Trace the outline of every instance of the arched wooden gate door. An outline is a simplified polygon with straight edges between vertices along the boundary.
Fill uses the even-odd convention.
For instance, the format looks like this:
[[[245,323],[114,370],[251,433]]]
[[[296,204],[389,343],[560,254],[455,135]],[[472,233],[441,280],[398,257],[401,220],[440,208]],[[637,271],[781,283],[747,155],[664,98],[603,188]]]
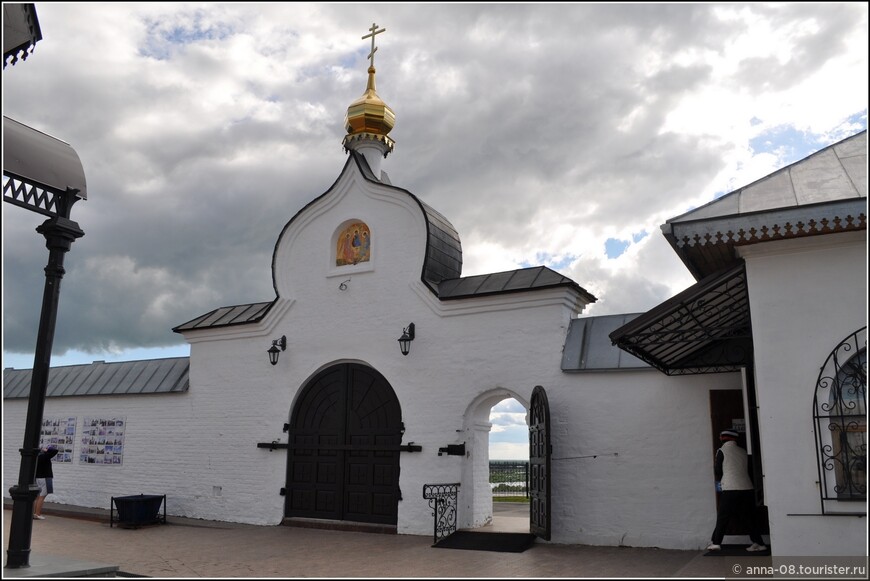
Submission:
[[[529,415],[530,487],[530,532],[536,536],[545,540],[550,540],[551,534],[551,524],[550,495],[551,489],[550,478],[551,474],[550,463],[552,449],[550,439],[550,416],[548,400],[544,388],[536,385],[532,393]]]
[[[294,407],[289,427],[288,462],[285,513],[287,517],[303,517],[396,525],[399,497],[399,449],[403,430],[400,405],[394,391],[384,377],[374,369],[360,364],[345,363],[332,366],[317,374],[303,389]]]

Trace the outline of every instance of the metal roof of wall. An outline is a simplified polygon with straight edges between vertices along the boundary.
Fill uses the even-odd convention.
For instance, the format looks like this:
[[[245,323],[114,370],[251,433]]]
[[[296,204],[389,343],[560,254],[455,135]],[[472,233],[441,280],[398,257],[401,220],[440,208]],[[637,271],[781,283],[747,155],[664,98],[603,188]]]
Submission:
[[[545,266],[540,266],[498,273],[442,280],[436,287],[439,300],[454,300],[560,287],[574,288],[588,303],[596,302],[596,298],[572,280]],[[197,330],[255,323],[262,319],[274,303],[273,301],[218,308],[173,328],[174,332],[182,333],[186,331]]]
[[[131,395],[165,393],[183,393],[189,390],[189,357],[172,358],[109,363],[98,361],[89,364],[53,367],[50,371],[47,389],[47,397],[124,395]],[[30,393],[32,369],[16,369],[10,368],[3,371],[4,399],[28,398]]]
[[[584,317],[571,320],[563,351],[561,369],[565,372],[650,369],[649,364],[629,353],[613,345],[609,337],[610,333],[641,315],[642,314],[622,314],[592,317]]]
[[[211,311],[173,328],[174,333],[184,331],[253,323],[260,321],[276,301],[270,301],[250,304],[222,307]]]
[[[545,266],[534,267],[496,273],[449,279],[441,281],[437,288],[439,300],[449,300],[535,290],[558,287],[566,287],[574,289],[589,302],[596,302],[596,298],[572,280]]]

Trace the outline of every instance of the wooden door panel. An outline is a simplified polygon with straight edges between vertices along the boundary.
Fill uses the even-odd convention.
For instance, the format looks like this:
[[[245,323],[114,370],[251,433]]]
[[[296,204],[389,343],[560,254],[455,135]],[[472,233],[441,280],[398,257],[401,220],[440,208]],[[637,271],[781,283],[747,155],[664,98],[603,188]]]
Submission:
[[[392,524],[397,523],[399,463],[398,447],[401,443],[402,426],[400,406],[392,388],[379,373],[362,365],[343,364],[332,367],[317,375],[303,390],[294,409],[290,424],[291,446],[289,458],[287,516],[300,516]],[[311,482],[312,474],[316,474],[316,482]]]

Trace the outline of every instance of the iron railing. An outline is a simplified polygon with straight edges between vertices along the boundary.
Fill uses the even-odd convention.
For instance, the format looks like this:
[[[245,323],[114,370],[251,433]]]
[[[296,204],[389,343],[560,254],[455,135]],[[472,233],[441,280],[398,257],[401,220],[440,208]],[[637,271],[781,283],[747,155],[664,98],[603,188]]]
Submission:
[[[423,488],[423,498],[428,500],[428,504],[434,518],[434,544],[456,532],[458,519],[458,494],[460,483],[446,483],[444,484],[425,484]]]
[[[501,497],[529,497],[529,461],[516,461],[492,460],[490,463],[490,475],[489,480],[492,490],[492,494],[494,498]]]

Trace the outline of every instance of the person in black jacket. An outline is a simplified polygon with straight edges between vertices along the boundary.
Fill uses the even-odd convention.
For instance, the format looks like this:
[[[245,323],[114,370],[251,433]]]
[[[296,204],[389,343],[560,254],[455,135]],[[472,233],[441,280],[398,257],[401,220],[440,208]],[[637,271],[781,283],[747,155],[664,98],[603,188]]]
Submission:
[[[53,492],[53,481],[52,458],[58,454],[58,449],[52,447],[42,448],[37,457],[36,474],[36,483],[39,488],[39,492],[34,504],[34,511],[33,518],[37,520],[44,520],[45,518],[41,513],[47,495]]]

